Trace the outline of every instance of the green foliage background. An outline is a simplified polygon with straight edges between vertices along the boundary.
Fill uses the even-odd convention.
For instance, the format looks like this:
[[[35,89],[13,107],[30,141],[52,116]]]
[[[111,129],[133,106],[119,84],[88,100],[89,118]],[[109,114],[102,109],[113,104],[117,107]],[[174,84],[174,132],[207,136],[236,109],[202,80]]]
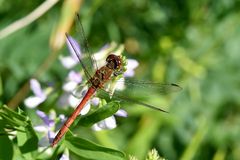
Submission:
[[[198,1],[160,0],[124,0],[118,1],[94,0],[82,2],[79,11],[86,34],[92,50],[96,51],[107,42],[114,41],[125,44],[126,49],[124,54],[128,57],[138,60],[140,64],[136,71],[135,78],[160,82],[174,82],[180,85],[184,90],[170,96],[160,96],[156,92],[144,100],[151,102],[154,101],[168,107],[170,114],[161,113],[133,105],[122,105],[128,112],[129,116],[125,119],[118,119],[118,127],[112,131],[96,132],[76,127],[76,131],[80,136],[83,131],[83,138],[88,138],[103,146],[121,150],[142,160],[150,149],[156,148],[160,155],[168,159],[212,159],[216,160],[227,159],[240,159],[240,75],[240,0],[202,0]],[[0,104],[7,104],[15,110],[18,106],[27,113],[33,124],[37,121],[32,115],[34,111],[26,108],[22,102],[28,94],[27,88],[17,95],[20,88],[33,76],[42,82],[52,82],[60,86],[67,74],[59,62],[57,56],[69,54],[65,45],[57,48],[55,34],[62,24],[66,24],[68,18],[72,18],[67,14],[76,3],[69,4],[65,1],[60,1],[44,15],[29,25],[0,40]],[[24,1],[0,1],[0,13],[1,19],[0,28],[2,29],[12,22],[26,15],[40,5],[41,1]],[[39,109],[48,112],[51,108],[56,109],[57,105],[54,101],[54,97],[49,101],[41,105]],[[144,89],[140,88],[137,97],[141,97],[147,94]],[[44,62],[48,59],[52,60],[47,68]],[[70,32],[63,25],[62,31]],[[20,103],[12,99],[17,97]],[[2,142],[6,137],[0,136]],[[65,112],[69,116],[70,110]],[[14,150],[15,154],[20,150]]]

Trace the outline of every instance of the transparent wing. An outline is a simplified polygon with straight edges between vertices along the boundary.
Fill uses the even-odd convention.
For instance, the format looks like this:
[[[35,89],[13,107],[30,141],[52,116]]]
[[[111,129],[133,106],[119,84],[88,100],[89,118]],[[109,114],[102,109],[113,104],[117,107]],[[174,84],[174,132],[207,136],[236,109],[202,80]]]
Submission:
[[[75,27],[78,35],[78,39],[81,47],[82,59],[83,57],[84,61],[86,68],[90,73],[91,71],[93,76],[94,72],[94,71],[98,69],[97,63],[93,54],[90,49],[88,41],[85,34],[83,26],[81,22],[80,17],[78,13],[76,13],[75,23]]]
[[[163,112],[168,112],[162,108],[166,108],[164,107],[163,107],[156,105],[149,104],[138,100],[136,99],[143,99],[147,100],[147,99],[151,98],[151,96],[159,94],[168,94],[172,92],[180,91],[182,89],[179,85],[175,84],[165,84],[150,82],[142,81],[126,80],[124,81],[120,80],[114,85],[117,85],[113,94],[112,95],[112,91],[107,91],[102,89],[98,92],[98,96],[101,98],[111,97],[111,99],[115,99],[118,100],[137,104],[143,106],[153,109]],[[117,90],[118,85],[122,86],[124,82],[125,88],[125,89],[121,91]]]
[[[142,102],[134,99],[130,98],[123,94],[118,92],[114,92],[113,96],[108,96],[112,93],[105,91],[107,90],[99,89],[97,96],[101,98],[108,99],[110,98],[112,100],[118,100],[124,102],[128,102],[133,103],[149,108],[163,112],[168,113],[168,111],[167,111],[161,108],[164,108],[162,107],[156,106]]]
[[[91,70],[87,69],[89,68],[88,63],[87,63],[83,61],[87,61],[83,59],[81,55],[81,49],[79,45],[75,39],[70,36],[66,33],[67,43],[68,46],[71,53],[71,54],[75,54],[75,55],[79,61],[84,71],[85,75],[88,78],[86,79],[90,79],[91,78],[93,74]]]
[[[71,96],[72,94],[75,98],[80,99],[84,97],[89,87],[87,83],[82,83],[84,84],[80,84],[71,92]]]
[[[168,94],[174,92],[176,92],[182,90],[182,88],[178,85],[174,83],[165,84],[163,83],[159,83],[147,81],[132,80],[128,79],[123,79],[125,80],[119,80],[115,83],[117,83],[117,85],[124,86],[125,84],[125,88],[128,89],[132,90],[135,89],[139,90],[140,89],[145,89],[155,91],[159,94],[163,94],[161,95]]]

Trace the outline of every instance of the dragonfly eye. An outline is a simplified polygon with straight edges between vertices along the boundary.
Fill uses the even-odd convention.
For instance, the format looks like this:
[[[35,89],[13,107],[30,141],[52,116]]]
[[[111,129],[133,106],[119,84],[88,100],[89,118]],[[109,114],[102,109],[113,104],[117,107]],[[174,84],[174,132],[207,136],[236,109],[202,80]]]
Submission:
[[[120,69],[120,68],[122,64],[120,56],[115,55],[111,54],[107,57],[106,61],[107,63],[107,67],[111,68],[109,69],[114,69],[115,70]]]

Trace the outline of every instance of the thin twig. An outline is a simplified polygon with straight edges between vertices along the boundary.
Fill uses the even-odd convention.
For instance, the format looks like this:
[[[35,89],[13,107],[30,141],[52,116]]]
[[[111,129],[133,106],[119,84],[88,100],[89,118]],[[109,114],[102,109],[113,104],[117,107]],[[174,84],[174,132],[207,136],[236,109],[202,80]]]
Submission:
[[[46,0],[37,8],[26,16],[14,22],[0,31],[0,39],[2,39],[13,33],[18,30],[22,28],[23,28],[31,23],[40,17],[46,12],[60,0]]]

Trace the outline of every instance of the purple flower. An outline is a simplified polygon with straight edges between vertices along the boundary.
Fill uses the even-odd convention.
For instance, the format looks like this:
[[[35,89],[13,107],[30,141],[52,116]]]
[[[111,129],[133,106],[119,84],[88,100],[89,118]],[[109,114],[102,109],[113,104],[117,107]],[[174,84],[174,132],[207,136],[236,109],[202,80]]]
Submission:
[[[94,106],[98,106],[100,102],[100,99],[97,97],[93,97],[91,100],[91,104]]]
[[[49,118],[45,113],[39,110],[37,110],[36,113],[42,120],[44,123],[45,124],[49,127],[53,127],[55,123],[54,124],[54,120]]]
[[[127,112],[125,110],[121,109],[119,109],[115,114],[116,116],[123,117],[127,117]]]
[[[24,100],[24,104],[29,108],[34,108],[38,106],[40,104],[46,100],[47,96],[52,90],[52,89],[53,88],[49,87],[44,90],[41,87],[40,83],[35,79],[31,79],[30,82],[30,89],[33,91],[34,95],[29,97]]]
[[[60,60],[63,66],[68,69],[74,67],[79,62],[78,58],[75,53],[77,53],[79,56],[80,59],[81,55],[81,51],[80,46],[75,39],[70,36],[67,36],[67,40],[66,40],[68,48],[71,54],[70,56],[60,57]]]
[[[137,61],[133,59],[129,59],[127,60],[128,64],[127,62],[127,68],[126,66],[127,69],[124,73],[124,77],[133,77],[135,72],[134,71],[135,68],[138,67],[139,64],[138,61]]]
[[[70,71],[67,78],[67,82],[65,84],[64,82],[63,89],[64,90],[68,92],[71,92],[76,88],[78,84],[82,82],[82,76],[78,73],[74,71]]]
[[[67,39],[66,40],[68,48],[72,56],[72,57],[77,58],[75,54],[76,52],[80,57],[81,55],[81,50],[80,46],[76,40],[72,37],[68,35],[67,34]]]
[[[73,92],[78,89],[78,84],[82,82],[82,77],[79,73],[72,70],[73,71],[70,71],[67,77],[67,79],[63,86],[62,87],[65,92],[60,98],[59,101],[59,105],[61,106],[65,106],[69,105],[74,108],[80,103],[84,95],[77,95],[73,96]],[[90,109],[90,103],[86,103],[88,104],[82,109],[83,110],[79,113],[83,115],[87,113]],[[82,93],[83,91],[87,89],[85,86],[84,90],[79,91],[77,91]],[[77,93],[75,94],[79,94],[81,93]]]
[[[45,135],[40,139],[39,144],[39,146],[44,147],[49,146],[49,145],[52,141],[55,135],[54,128],[55,130],[55,123],[53,119],[54,116],[55,118],[55,112],[50,112],[52,118],[51,118],[48,116],[43,112],[39,110],[38,111],[37,109],[36,114],[42,119],[43,123],[34,127],[34,129],[38,132],[42,133]]]
[[[79,104],[86,93],[87,89],[87,86],[80,88],[78,88],[78,84],[82,82],[82,78],[80,74],[74,71],[70,71],[67,78],[67,82],[63,85],[63,89],[66,93],[61,96],[60,101],[59,99],[60,104],[69,105],[74,108]],[[87,114],[90,109],[90,102],[88,102],[79,114],[83,115]],[[80,89],[82,90],[79,90]]]

